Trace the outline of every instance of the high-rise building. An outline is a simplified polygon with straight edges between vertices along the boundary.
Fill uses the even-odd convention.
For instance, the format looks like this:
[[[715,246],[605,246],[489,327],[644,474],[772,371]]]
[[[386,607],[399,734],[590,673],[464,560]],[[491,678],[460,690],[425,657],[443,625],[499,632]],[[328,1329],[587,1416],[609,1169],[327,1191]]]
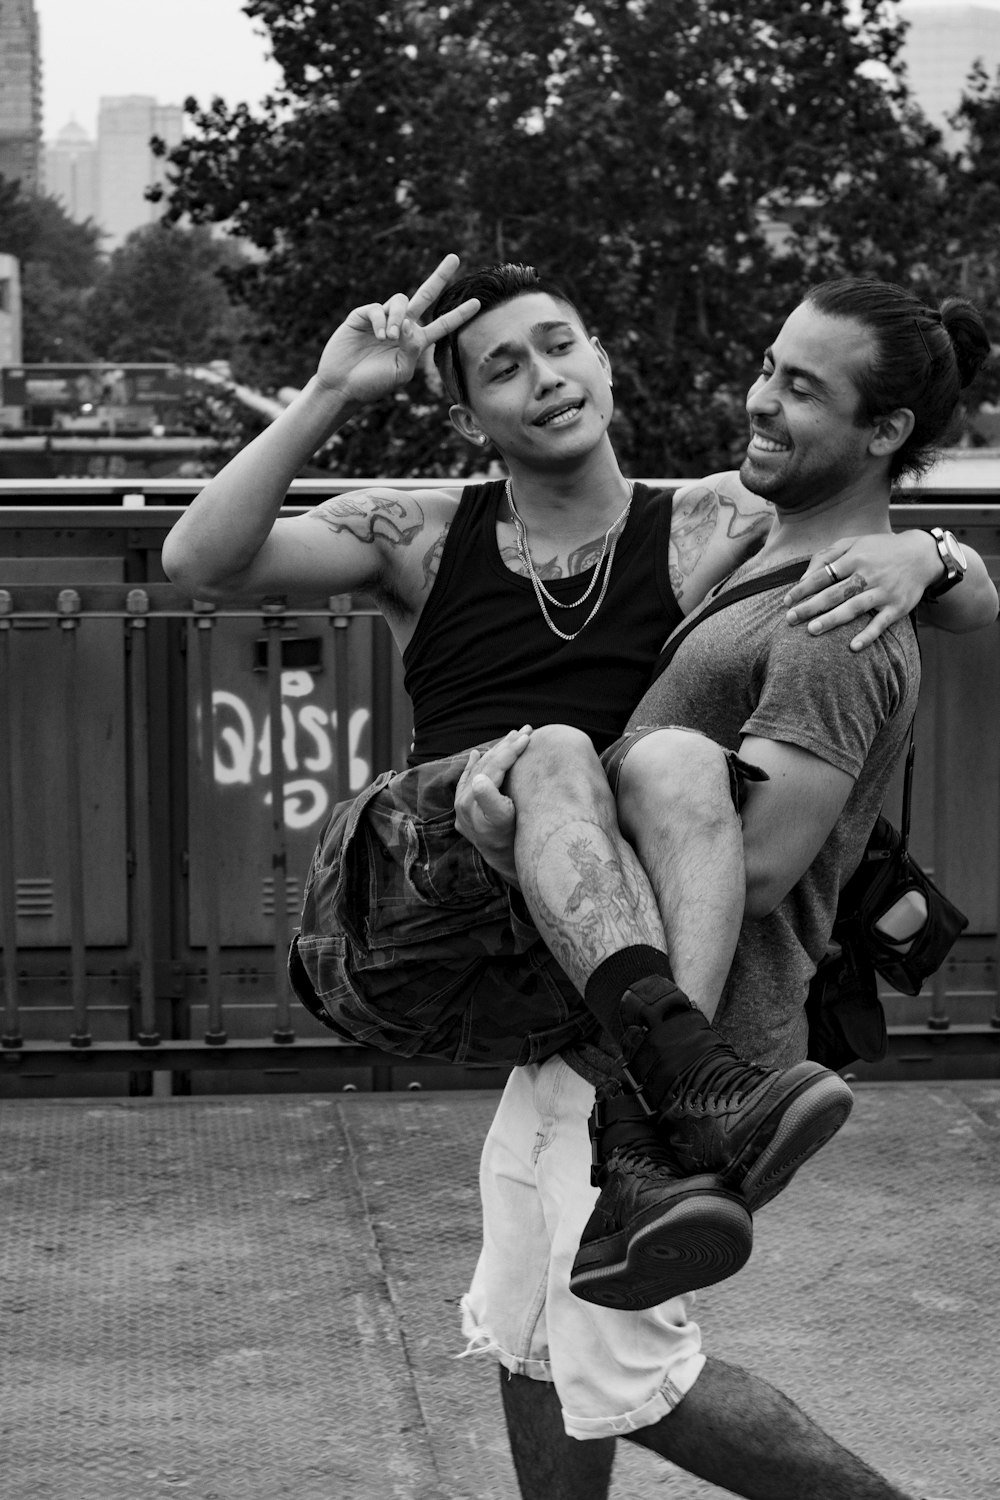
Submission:
[[[163,211],[144,197],[147,187],[164,182],[166,177],[164,160],[154,156],[150,147],[151,137],[158,136],[171,148],[181,142],[184,112],[180,106],[161,105],[151,96],[131,95],[119,97],[101,97],[99,112],[97,155],[97,220],[107,237],[103,243],[104,249],[113,250],[134,230],[154,221]]]
[[[22,357],[21,303],[19,265],[17,258],[9,254],[0,252],[0,366],[8,364],[20,364]]]
[[[59,133],[55,140],[46,147],[44,159],[44,188],[46,193],[59,201],[71,219],[80,223],[98,218],[97,171],[98,162],[97,145],[77,122],[71,121]]]
[[[946,145],[953,150],[960,144],[960,137],[948,124],[947,117],[957,109],[972,66],[977,59],[982,60],[991,78],[995,78],[1000,62],[1000,9],[954,1],[950,3],[924,6],[902,4],[899,12],[909,27],[902,53],[910,89],[923,112],[943,133]]]
[[[26,190],[36,191],[40,184],[41,140],[41,71],[39,30],[33,0],[0,0],[0,175],[10,180],[18,180]]]

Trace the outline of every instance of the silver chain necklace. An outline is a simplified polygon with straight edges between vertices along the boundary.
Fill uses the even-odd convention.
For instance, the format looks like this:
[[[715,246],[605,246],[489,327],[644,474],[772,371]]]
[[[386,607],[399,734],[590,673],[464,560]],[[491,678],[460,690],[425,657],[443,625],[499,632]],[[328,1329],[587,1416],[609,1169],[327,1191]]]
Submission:
[[[534,567],[528,547],[526,529],[513,501],[511,481],[507,479],[505,487],[507,500],[515,530],[518,554],[529,576],[544,620],[551,632],[566,642],[573,641],[595,617],[602,604],[608,588],[615,551],[629,514],[634,487],[630,482],[628,498],[625,507],[605,533],[603,545],[590,582],[581,596],[576,600],[565,602],[554,597],[547,589]],[[577,608],[588,599],[596,586],[603,566],[604,576],[600,591],[585,621],[575,632],[566,633],[556,625],[548,612],[546,601],[556,608],[565,609]]]

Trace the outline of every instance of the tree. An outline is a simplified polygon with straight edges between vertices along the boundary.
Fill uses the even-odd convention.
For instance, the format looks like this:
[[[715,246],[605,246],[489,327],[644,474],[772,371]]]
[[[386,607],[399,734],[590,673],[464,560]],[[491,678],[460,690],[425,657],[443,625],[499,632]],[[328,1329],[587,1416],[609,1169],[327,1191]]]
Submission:
[[[745,434],[743,396],[763,344],[808,280],[839,271],[902,272],[941,205],[948,165],[929,127],[911,109],[897,71],[901,32],[892,1],[758,0],[751,9],[721,0],[540,0],[455,0],[445,5],[387,0],[375,11],[361,0],[246,0],[245,11],[265,24],[285,83],[262,107],[186,104],[196,132],[170,153],[171,218],[226,223],[265,253],[231,279],[262,320],[259,348],[271,381],[303,382],[333,324],[357,301],[417,282],[442,251],[456,248],[468,263],[501,258],[533,261],[564,285],[613,356],[619,399],[618,447],[632,472],[650,475],[698,473],[729,464]],[[460,472],[469,459],[457,440],[445,439],[444,403],[429,385],[362,419],[333,440],[329,460],[350,473]],[[767,219],[786,222],[776,235]]]
[[[223,272],[236,270],[246,256],[231,240],[215,237],[207,227],[187,229],[156,223],[134,231],[112,255],[88,306],[88,333],[99,358],[114,361],[166,361],[193,364],[237,357],[250,321],[248,310],[234,305],[222,279]]]
[[[971,71],[961,103],[950,123],[966,132],[964,148],[950,161],[945,206],[938,227],[941,243],[938,262],[946,271],[948,284],[974,300],[984,315],[995,345],[1000,345],[1000,262],[996,251],[1000,240],[1000,187],[996,167],[1000,145],[1000,69],[992,81],[980,62]],[[995,362],[983,372],[971,394],[996,403],[1000,397],[1000,370]],[[991,424],[992,442],[1000,435],[994,414]]]
[[[99,229],[90,222],[79,224],[70,219],[56,199],[23,191],[18,183],[0,178],[0,250],[17,257],[20,263],[23,325],[23,357],[26,362],[73,362],[91,359],[93,351],[88,340],[85,312],[88,296],[100,271]]]

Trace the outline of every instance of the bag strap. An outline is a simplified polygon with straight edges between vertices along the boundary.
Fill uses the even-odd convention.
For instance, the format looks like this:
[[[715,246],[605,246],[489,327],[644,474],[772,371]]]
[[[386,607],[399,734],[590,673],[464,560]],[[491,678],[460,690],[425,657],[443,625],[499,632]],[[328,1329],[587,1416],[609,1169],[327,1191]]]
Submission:
[[[653,668],[650,683],[654,682],[666,669],[681,645],[694,628],[714,613],[752,595],[774,588],[795,583],[801,578],[805,563],[801,561],[781,566],[722,591],[700,610],[688,617],[676,630],[664,646]]]
[[[900,832],[901,838],[900,853],[906,859],[909,855],[909,840],[915,753],[914,732],[918,704],[914,709],[908,733],[908,745],[905,762],[901,811],[901,821]],[[922,655],[916,610],[914,609],[909,616],[917,647],[918,657],[922,661]]]
[[[900,853],[904,858],[908,857],[908,847],[909,839],[915,750],[914,735],[915,713],[909,728],[909,740],[905,763],[901,812],[901,823],[900,830],[901,840]]]

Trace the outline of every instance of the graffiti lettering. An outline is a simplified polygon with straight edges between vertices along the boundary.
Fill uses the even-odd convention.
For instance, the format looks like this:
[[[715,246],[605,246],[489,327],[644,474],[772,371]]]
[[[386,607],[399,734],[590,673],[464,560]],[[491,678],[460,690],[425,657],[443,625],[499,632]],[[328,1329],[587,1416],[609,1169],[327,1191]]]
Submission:
[[[271,772],[270,715],[265,715],[258,729],[251,707],[239,695],[223,689],[213,692],[214,728],[213,778],[218,785],[251,785],[262,783],[263,802],[269,806],[271,798],[268,783]],[[282,702],[282,760],[287,772],[329,773],[335,764],[339,715],[315,701],[296,704]],[[284,782],[284,820],[287,827],[295,830],[310,827],[325,816],[331,804],[331,781],[305,776]],[[361,706],[350,713],[347,724],[349,793],[361,790],[371,778],[370,762],[359,753],[360,740],[371,719],[370,710]],[[282,698],[303,699],[315,691],[315,678],[305,671],[282,672]]]

